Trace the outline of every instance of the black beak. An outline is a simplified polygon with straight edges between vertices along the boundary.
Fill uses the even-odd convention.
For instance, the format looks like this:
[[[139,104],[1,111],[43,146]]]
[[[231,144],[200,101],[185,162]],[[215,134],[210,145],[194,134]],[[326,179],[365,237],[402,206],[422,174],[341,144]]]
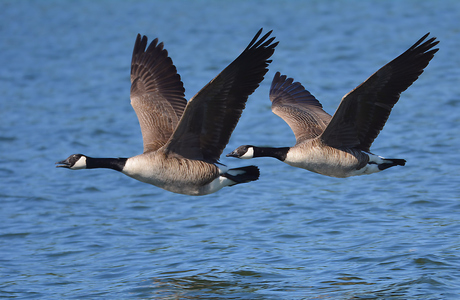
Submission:
[[[60,161],[55,163],[56,165],[56,167],[70,168],[71,166],[71,164],[67,161],[69,160],[62,160],[64,161]]]
[[[234,151],[232,151],[232,152],[226,155],[226,157],[238,157],[237,153]]]

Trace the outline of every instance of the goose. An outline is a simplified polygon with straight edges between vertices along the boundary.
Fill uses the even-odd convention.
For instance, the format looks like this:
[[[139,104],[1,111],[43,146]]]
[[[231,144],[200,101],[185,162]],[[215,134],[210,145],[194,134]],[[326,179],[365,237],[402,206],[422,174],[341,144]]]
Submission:
[[[276,37],[270,37],[272,30],[259,39],[263,29],[260,29],[242,53],[220,73],[187,102],[182,81],[162,42],[158,44],[158,37],[147,46],[147,37],[138,34],[134,46],[131,65],[131,83],[130,100],[140,124],[143,141],[143,153],[129,158],[95,158],[80,154],[72,154],[66,159],[56,163],[58,167],[74,170],[102,168],[113,169],[142,182],[150,184],[171,192],[188,195],[204,195],[213,193],[224,187],[257,180],[260,174],[257,166],[249,166],[229,169],[218,161],[245,107],[247,99],[259,85],[268,70],[268,64],[278,42],[273,42]]]
[[[251,145],[242,145],[226,156],[244,159],[259,157],[273,157],[291,166],[301,168],[327,176],[342,178],[375,173],[394,166],[404,166],[406,161],[402,159],[389,159],[370,153],[370,146],[384,126],[393,107],[399,99],[401,92],[405,91],[419,76],[439,49],[431,49],[438,44],[434,37],[424,41],[428,36],[429,32],[402,54],[381,68],[361,84],[343,97],[335,113],[332,117],[322,109],[321,103],[299,83],[290,78],[277,72],[274,77],[270,90],[270,96],[272,112],[282,118],[291,127],[296,139],[296,144],[292,147],[258,147]]]

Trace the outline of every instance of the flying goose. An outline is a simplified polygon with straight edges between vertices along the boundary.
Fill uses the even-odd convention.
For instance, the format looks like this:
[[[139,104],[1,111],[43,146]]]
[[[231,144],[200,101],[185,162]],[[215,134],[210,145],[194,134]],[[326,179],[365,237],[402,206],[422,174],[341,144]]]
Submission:
[[[431,49],[438,44],[434,37],[424,41],[428,37],[429,32],[402,54],[384,66],[357,87],[343,97],[337,110],[332,117],[322,109],[322,104],[299,83],[277,72],[274,77],[270,90],[270,99],[272,103],[272,111],[286,122],[292,130],[296,138],[296,144],[292,147],[273,148],[248,145],[242,145],[226,156],[241,158],[266,157],[274,157],[291,166],[305,169],[324,175],[339,178],[375,173],[397,165],[404,166],[406,161],[402,159],[387,159],[370,153],[370,146],[384,126],[393,107],[399,99],[400,93],[407,89],[419,76],[439,49]]]
[[[278,42],[273,43],[274,37],[269,37],[272,30],[259,39],[261,28],[244,51],[218,75],[204,87],[187,103],[185,97],[183,84],[177,70],[162,43],[158,43],[158,39],[153,40],[147,48],[147,37],[138,34],[134,47],[131,66],[131,86],[130,99],[139,121],[143,139],[144,150],[142,154],[128,158],[94,158],[80,154],[73,154],[65,160],[58,162],[56,166],[76,170],[81,169],[108,168],[118,171],[142,182],[148,183],[172,192],[189,195],[204,195],[216,192],[223,187],[258,180],[260,170],[255,166],[228,169],[218,161],[242,113],[249,95],[253,93],[263,79],[272,55]]]

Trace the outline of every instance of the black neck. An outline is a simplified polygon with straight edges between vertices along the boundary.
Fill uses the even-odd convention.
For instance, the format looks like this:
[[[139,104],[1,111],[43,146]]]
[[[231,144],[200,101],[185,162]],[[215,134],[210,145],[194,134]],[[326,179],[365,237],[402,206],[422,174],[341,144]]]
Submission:
[[[107,168],[122,172],[123,169],[127,160],[127,158],[95,158],[87,157],[86,160],[86,168],[88,169],[101,168]]]
[[[278,148],[272,147],[254,147],[254,157],[271,157],[276,158],[282,161],[284,161],[290,148],[288,147],[282,147]]]

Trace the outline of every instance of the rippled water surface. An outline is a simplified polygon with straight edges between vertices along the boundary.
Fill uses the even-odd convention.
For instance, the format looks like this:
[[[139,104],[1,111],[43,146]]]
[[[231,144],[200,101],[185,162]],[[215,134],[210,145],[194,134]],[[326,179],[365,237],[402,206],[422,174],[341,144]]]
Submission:
[[[459,174],[460,76],[460,44],[459,1],[199,1],[4,1],[0,1],[0,298],[80,299],[85,298],[119,299],[456,299],[460,293],[460,178]],[[288,126],[269,110],[268,88],[276,70],[301,81],[322,103],[327,111],[333,114],[342,96],[429,31],[440,40],[439,51],[423,75],[402,96],[386,126],[373,145],[373,151],[383,156],[408,159],[407,165],[368,176],[344,179],[330,178],[293,168],[271,159],[252,160],[262,169],[260,181],[227,188],[209,196],[193,197],[173,194],[109,170],[70,171],[53,167],[55,162],[77,152],[97,157],[128,157],[142,152],[142,140],[135,113],[129,103],[129,71],[133,44],[137,33],[163,40],[186,86],[186,94],[189,99],[245,48],[260,27],[273,31],[280,42],[265,80],[252,96],[224,154],[243,144],[286,146],[294,144],[294,137]],[[233,167],[245,165],[249,162],[222,157],[222,162]]]

